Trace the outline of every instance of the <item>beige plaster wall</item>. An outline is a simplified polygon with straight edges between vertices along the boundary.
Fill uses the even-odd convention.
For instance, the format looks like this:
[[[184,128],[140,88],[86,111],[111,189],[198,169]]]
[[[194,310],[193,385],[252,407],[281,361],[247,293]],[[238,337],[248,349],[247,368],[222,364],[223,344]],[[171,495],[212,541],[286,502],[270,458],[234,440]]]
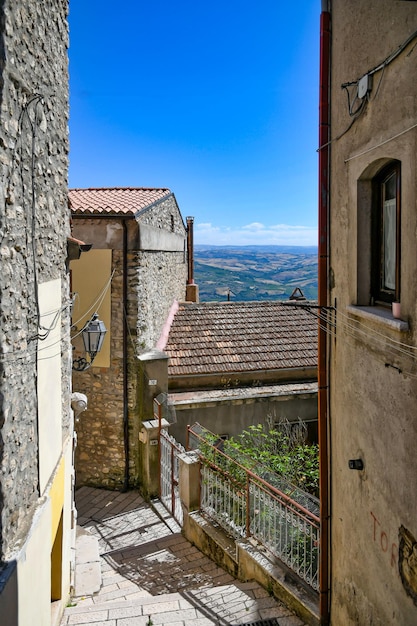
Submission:
[[[72,290],[76,295],[72,311],[73,332],[78,336],[73,345],[75,346],[74,357],[85,356],[82,338],[79,334],[84,326],[96,312],[105,325],[107,332],[101,350],[97,355],[94,361],[94,367],[110,367],[111,321],[111,284],[112,262],[112,251],[104,249],[93,249],[86,253],[82,254],[81,258],[71,263],[72,283]]]
[[[31,626],[35,623],[49,625],[51,618],[50,592],[51,588],[50,567],[50,552],[44,546],[50,544],[51,530],[51,503],[47,499],[39,509],[33,519],[30,531],[26,542],[19,556],[17,568],[18,588],[18,626]]]
[[[365,111],[342,137],[333,141],[331,151],[330,246],[331,285],[329,304],[336,306],[336,333],[329,341],[330,357],[331,568],[331,624],[412,624],[417,623],[417,601],[401,579],[407,557],[401,554],[405,528],[417,539],[416,461],[417,433],[416,335],[417,273],[416,237],[417,228],[416,191],[417,133],[415,127],[417,116],[417,50],[415,42],[394,61],[374,77],[373,89]],[[334,0],[332,4],[332,69],[331,136],[335,138],[347,129],[352,120],[347,111],[347,100],[340,84],[356,80],[394,51],[417,27],[417,4],[410,2]],[[393,319],[390,308],[372,307],[364,311],[359,305],[368,305],[366,290],[363,286],[363,275],[369,273],[364,247],[369,246],[369,233],[364,232],[360,179],[367,180],[389,159],[400,159],[402,172],[401,281],[402,322]],[[349,460],[359,458],[364,462],[364,471],[349,470]],[[411,571],[411,585],[417,593],[417,575]]]
[[[213,401],[192,399],[192,392],[191,390],[189,402],[176,402],[174,393],[170,398],[174,405],[176,416],[176,423],[170,427],[170,433],[185,446],[187,426],[198,422],[213,433],[235,437],[251,426],[261,424],[267,427],[272,424],[272,426],[281,419],[286,419],[293,422],[300,419],[309,424],[309,432],[313,439],[317,429],[317,391],[292,393],[265,397],[247,394],[228,399]]]

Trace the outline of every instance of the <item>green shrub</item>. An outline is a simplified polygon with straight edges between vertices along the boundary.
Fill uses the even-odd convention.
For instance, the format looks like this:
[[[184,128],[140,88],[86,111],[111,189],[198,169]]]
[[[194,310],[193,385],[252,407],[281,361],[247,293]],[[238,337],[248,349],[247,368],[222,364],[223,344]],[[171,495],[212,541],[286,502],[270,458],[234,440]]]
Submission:
[[[260,424],[250,427],[238,436],[224,442],[224,452],[246,467],[252,470],[257,463],[261,463],[298,487],[318,497],[319,493],[319,452],[317,444],[309,444],[305,443],[306,433],[306,427],[301,420],[294,425],[286,420],[282,420],[276,427],[266,427]]]

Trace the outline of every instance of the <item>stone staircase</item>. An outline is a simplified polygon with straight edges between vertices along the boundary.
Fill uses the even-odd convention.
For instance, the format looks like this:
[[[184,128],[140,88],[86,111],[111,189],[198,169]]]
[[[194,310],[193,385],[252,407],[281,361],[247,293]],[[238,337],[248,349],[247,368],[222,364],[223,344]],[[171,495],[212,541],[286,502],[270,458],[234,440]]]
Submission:
[[[130,626],[150,626],[154,625],[187,626],[261,624],[278,624],[282,626],[303,626],[303,622],[286,607],[274,599],[256,582],[241,582],[236,580],[200,552],[182,536],[174,520],[163,510],[159,514],[136,493],[123,494],[83,487],[77,494],[79,521],[83,527],[77,534],[75,583],[74,596],[64,612],[61,625]]]

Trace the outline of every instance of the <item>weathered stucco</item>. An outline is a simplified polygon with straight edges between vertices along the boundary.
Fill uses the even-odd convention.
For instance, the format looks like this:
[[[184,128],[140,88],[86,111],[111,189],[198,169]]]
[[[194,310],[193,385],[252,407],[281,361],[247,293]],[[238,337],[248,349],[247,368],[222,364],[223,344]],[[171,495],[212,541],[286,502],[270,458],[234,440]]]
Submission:
[[[404,565],[399,546],[402,527],[413,537],[417,536],[417,517],[415,452],[417,445],[417,423],[415,417],[417,398],[416,374],[417,258],[415,253],[417,225],[417,181],[416,176],[417,132],[415,128],[417,110],[416,39],[391,63],[373,76],[373,87],[364,111],[340,138],[351,122],[346,95],[341,85],[358,79],[389,56],[416,30],[417,6],[414,2],[331,0],[332,51],[331,78],[331,136],[335,138],[331,147],[330,243],[331,286],[329,304],[336,306],[336,331],[330,342],[330,373],[331,569],[331,624],[413,624],[417,622],[415,598],[404,583]],[[363,309],[356,305],[370,305],[370,182],[382,165],[393,158],[401,162],[401,322],[394,319],[389,308],[375,306]],[[349,469],[349,460],[361,459],[365,465],[362,471]]]
[[[175,410],[176,422],[170,426],[170,432],[183,446],[186,442],[186,435],[187,425],[193,425],[196,421],[213,433],[234,437],[250,427],[261,424],[267,428],[273,426],[281,420],[296,422],[300,419],[307,424],[310,440],[317,442],[317,383],[300,383],[279,385],[268,387],[252,387],[232,389],[223,389],[203,391],[189,391],[169,394],[169,399]]]

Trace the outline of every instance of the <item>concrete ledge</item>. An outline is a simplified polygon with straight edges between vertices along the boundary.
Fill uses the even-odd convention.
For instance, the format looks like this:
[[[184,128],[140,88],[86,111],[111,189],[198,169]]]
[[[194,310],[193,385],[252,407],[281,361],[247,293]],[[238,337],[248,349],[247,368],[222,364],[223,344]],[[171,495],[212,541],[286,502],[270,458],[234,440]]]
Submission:
[[[230,538],[219,528],[217,528],[205,519],[198,513],[198,512],[194,512],[184,516],[183,533],[188,540],[201,550],[204,554],[208,556],[215,562],[235,577],[238,577],[238,563],[236,557],[236,548],[234,540]]]
[[[236,543],[239,567],[238,576],[240,580],[255,580],[292,610],[307,624],[311,626],[320,626],[318,599],[318,593],[306,588],[286,566],[280,562],[264,548],[255,544],[250,540],[241,540]]]
[[[243,540],[235,541],[230,537],[219,527],[215,526],[196,511],[184,516],[183,535],[204,553],[238,579],[243,581],[254,580],[266,589],[276,598],[281,601],[298,615],[308,626],[319,626],[320,622],[318,603],[318,594],[304,587],[288,569],[263,548],[250,540]]]

